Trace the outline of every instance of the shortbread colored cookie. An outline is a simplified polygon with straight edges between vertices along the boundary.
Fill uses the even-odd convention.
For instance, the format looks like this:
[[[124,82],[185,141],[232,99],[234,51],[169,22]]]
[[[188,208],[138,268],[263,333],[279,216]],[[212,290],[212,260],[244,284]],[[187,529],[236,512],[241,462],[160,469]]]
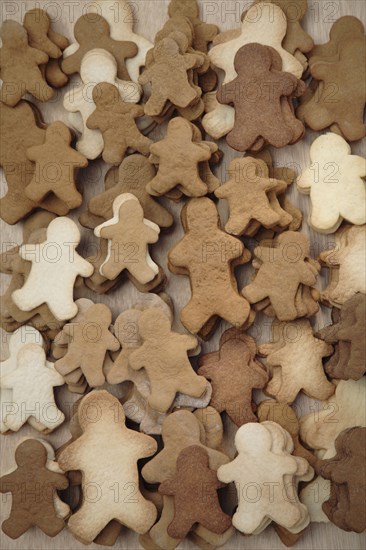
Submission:
[[[45,67],[45,74],[47,82],[52,86],[59,88],[63,86],[68,82],[68,78],[61,69],[59,60],[62,56],[62,52],[69,44],[68,38],[54,31],[51,27],[51,21],[47,12],[38,8],[35,8],[26,12],[23,22],[23,26],[27,30],[29,46],[45,52],[49,57],[49,61]]]
[[[267,168],[264,162],[248,156],[241,159],[239,158],[231,160],[228,171],[230,179],[215,191],[216,197],[228,200],[230,211],[229,219],[225,227],[226,232],[236,235],[242,235],[246,230],[252,220],[256,220],[265,227],[272,227],[280,221],[280,216],[271,208],[267,192],[276,188],[278,184],[278,180],[270,179]]]
[[[295,320],[298,316],[295,303],[295,298],[300,284],[311,286],[316,283],[316,270],[305,260],[309,257],[310,249],[309,240],[305,234],[290,231],[286,231],[279,235],[270,247],[261,245],[254,250],[255,262],[259,269],[253,282],[243,288],[242,295],[252,303],[256,303],[268,296],[278,319],[284,321]]]
[[[168,534],[174,538],[183,539],[197,522],[217,534],[225,532],[231,525],[231,517],[223,513],[218,500],[217,490],[224,486],[217,478],[217,473],[209,468],[209,457],[205,449],[200,446],[191,446],[182,450],[177,459],[176,472],[174,476],[160,484],[159,489],[160,494],[174,496],[174,518],[167,530]],[[205,494],[205,507],[202,506],[202,494]]]
[[[216,471],[221,464],[226,464],[229,460],[225,454],[215,449],[212,449],[202,444],[200,424],[194,414],[186,410],[179,410],[172,413],[165,418],[162,428],[162,435],[164,447],[158,454],[143,467],[142,472],[142,476],[147,483],[160,483],[172,477],[176,470],[176,464],[178,456],[183,449],[192,445],[200,445],[206,450],[209,456],[209,468]]]
[[[311,37],[301,26],[301,21],[306,15],[308,7],[308,0],[268,0],[277,5],[285,14],[287,22],[286,34],[282,42],[282,47],[297,58],[297,52],[307,53],[311,51],[314,45],[313,39]],[[254,4],[262,3],[262,0],[254,0]]]
[[[22,100],[16,106],[12,108],[0,102],[1,145],[0,150],[0,164],[3,168],[8,188],[6,193],[0,200],[0,210],[2,219],[7,223],[14,224],[38,207],[63,215],[67,214],[69,210],[67,206],[54,196],[49,196],[41,203],[35,203],[28,198],[24,191],[34,176],[35,166],[27,157],[26,152],[30,147],[42,145],[45,139],[45,129],[37,126],[37,116],[35,110],[31,104]]]
[[[321,253],[320,258],[328,268],[338,268],[336,279],[330,283],[323,293],[322,297],[325,298],[337,307],[341,307],[345,302],[353,296],[358,293],[366,294],[366,225],[361,226],[352,226],[343,232],[341,227],[338,232],[342,239],[339,245],[335,249]]]
[[[337,437],[335,445],[337,453],[332,459],[320,460],[317,464],[317,471],[325,478],[330,480],[331,484],[330,499],[322,504],[323,510],[331,521],[343,530],[361,533],[366,530],[366,512],[365,508],[366,492],[366,427],[355,427],[344,431]]]
[[[178,392],[199,398],[207,388],[206,380],[202,377],[198,377],[194,372],[187,356],[187,351],[197,347],[196,337],[174,333],[171,329],[171,323],[164,313],[156,309],[144,311],[138,320],[139,333],[143,341],[143,345],[129,356],[129,364],[134,371],[145,367],[151,386],[151,392],[148,399],[149,406],[160,412],[166,412],[171,406]]]
[[[102,133],[98,130],[88,128],[87,123],[88,118],[95,110],[96,106],[94,102],[92,93],[94,86],[101,82],[105,82],[116,86],[120,94],[121,100],[133,103],[137,103],[141,97],[141,89],[139,85],[135,83],[117,79],[117,64],[116,60],[112,54],[104,49],[97,48],[91,50],[86,53],[81,62],[80,74],[82,83],[77,90],[73,89],[65,94],[63,104],[66,110],[70,112],[69,119],[70,123],[76,130],[82,134],[76,145],[77,150],[89,159],[95,159],[103,153],[104,143]]]
[[[53,364],[47,361],[44,349],[36,344],[27,344],[18,353],[16,360],[17,364],[16,369],[1,377],[0,384],[2,388],[12,390],[12,402],[14,406],[4,418],[5,425],[13,431],[18,431],[30,417],[34,417],[42,428],[46,427],[50,432],[64,422],[65,416],[56,406],[53,388],[64,384],[64,379],[54,368]],[[52,415],[48,412],[52,408]]]
[[[18,446],[15,451],[15,460],[18,466],[16,470],[9,474],[2,476],[0,480],[0,493],[12,493],[12,506],[9,518],[2,523],[2,531],[11,538],[15,539],[19,537],[32,527],[37,526],[48,536],[55,537],[65,526],[64,519],[57,515],[54,498],[57,494],[56,490],[65,490],[68,486],[68,480],[64,474],[53,471],[47,467],[47,451],[42,442],[34,439],[27,439]],[[36,491],[38,498],[33,497]]]
[[[78,208],[82,202],[82,196],[76,188],[75,176],[78,168],[86,167],[89,164],[86,158],[70,146],[72,138],[70,130],[61,122],[54,122],[46,129],[45,143],[41,145],[29,148],[26,152],[28,159],[36,163],[35,172],[33,178],[25,190],[26,196],[34,202],[38,203],[51,193],[65,203],[69,209]]]
[[[55,365],[56,370],[64,376],[67,375],[80,368],[89,386],[94,387],[103,385],[105,382],[105,377],[103,371],[103,365],[107,351],[118,351],[120,346],[118,341],[110,331],[109,328],[112,322],[112,315],[110,309],[104,304],[95,304],[88,308],[81,323],[74,322],[63,327],[63,333],[69,337],[70,341],[66,355],[57,361]]]
[[[100,268],[100,274],[111,280],[115,279],[125,269],[142,284],[150,283],[159,272],[159,266],[151,259],[147,245],[158,242],[160,230],[159,226],[144,217],[144,211],[137,198],[129,193],[124,193],[116,198],[113,203],[113,217],[109,220],[94,230],[95,235],[109,240],[107,258]]]
[[[311,210],[309,221],[314,230],[324,233],[334,233],[344,220],[356,225],[362,225],[366,223],[366,192],[364,179],[366,175],[366,160],[360,156],[352,155],[350,146],[342,137],[332,133],[328,133],[317,138],[311,145],[310,152],[311,166],[302,172],[297,179],[297,185],[300,191],[310,194]]]
[[[153,61],[151,65],[145,69],[139,79],[139,83],[143,85],[151,82],[151,95],[145,106],[145,114],[152,116],[159,116],[163,110],[168,100],[175,106],[183,108],[187,107],[197,99],[197,92],[189,82],[188,71],[197,65],[197,57],[190,53],[181,54],[177,43],[171,38],[164,38],[155,45],[153,52]]]
[[[8,346],[9,355],[6,360],[1,361],[0,366],[0,373],[2,377],[16,370],[18,366],[17,361],[17,356],[23,347],[32,343],[38,345],[43,348],[45,347],[45,343],[40,332],[32,326],[25,325],[25,326],[19,328],[10,336]],[[13,395],[12,390],[2,387],[0,382],[0,432],[5,433],[9,431],[9,429],[4,420],[8,412],[11,412],[13,407],[12,400]],[[39,431],[43,431],[47,429],[44,425],[39,425],[34,417],[30,417],[28,420],[31,425],[36,426]]]
[[[153,156],[150,161],[158,164],[158,174],[147,184],[147,190],[150,194],[158,196],[166,194],[179,185],[180,189],[188,196],[196,197],[205,195],[208,191],[208,185],[200,178],[198,164],[210,160],[212,152],[217,151],[217,146],[210,142],[201,141],[196,142],[194,133],[194,129],[190,123],[181,117],[177,117],[169,122],[165,139],[153,144],[150,148],[150,151]]]
[[[212,317],[218,316],[239,327],[243,325],[249,316],[250,310],[248,303],[238,294],[236,281],[234,275],[234,266],[249,261],[249,253],[238,239],[225,233],[220,227],[219,217],[215,204],[208,198],[190,199],[182,211],[182,222],[186,233],[182,240],[172,248],[168,255],[169,269],[178,274],[187,274],[190,278],[192,294],[191,300],[183,309],[181,313],[181,321],[186,328],[194,334],[199,332]]]
[[[255,360],[256,350],[256,343],[250,336],[238,331],[232,334],[230,329],[221,336],[219,352],[202,356],[199,361],[200,366],[198,373],[206,377],[212,384],[213,392],[210,405],[220,412],[225,411],[238,427],[248,422],[255,422],[257,419],[252,409],[252,389],[262,389],[268,381],[268,375],[265,369],[259,362]]]
[[[135,121],[138,118],[144,116],[144,107],[123,101],[119,94],[119,90],[113,85],[104,82],[96,85],[93,89],[93,99],[97,109],[90,115],[87,121],[88,128],[93,129],[98,129],[102,132],[104,141],[103,158],[106,163],[120,165],[125,156],[127,149],[131,148],[145,155],[149,155],[150,146],[153,142],[142,134],[138,128]]]
[[[101,491],[100,499],[92,501],[85,499],[76,513],[72,515],[67,525],[76,538],[90,544],[110,521],[115,519],[140,534],[146,533],[155,522],[157,514],[155,506],[144,498],[138,489],[139,481],[137,461],[150,456],[156,452],[157,444],[151,437],[128,429],[125,425],[125,417],[122,406],[117,399],[105,390],[92,392],[83,398],[78,408],[78,417],[83,434],[63,450],[57,459],[63,471],[82,470],[82,490],[90,483],[99,483],[105,487],[118,483],[121,498],[116,499],[113,491]],[[134,500],[121,507],[121,499],[127,498],[130,494],[131,486],[135,487]],[[96,444],[109,449],[108,453],[95,456]],[[97,412],[97,416],[92,417],[92,411]]]
[[[298,79],[292,74],[273,67],[273,58],[277,59],[276,65],[280,66],[280,60],[277,52],[259,44],[247,44],[239,49],[236,54],[234,64],[237,76],[219,89],[217,96],[219,102],[225,104],[233,104],[235,108],[234,128],[227,136],[227,142],[230,146],[239,151],[244,151],[252,148],[259,137],[276,147],[282,147],[292,142],[294,135],[294,129],[293,125],[296,121],[295,117],[291,110],[287,111],[285,116],[281,102],[282,97],[289,97],[293,95],[298,86]],[[250,94],[238,94],[238,90],[245,89],[261,90],[253,108],[253,101]],[[263,82],[269,87],[265,91]]]
[[[326,342],[337,346],[335,353],[325,365],[325,369],[329,376],[333,378],[349,379],[358,380],[365,374],[366,364],[366,344],[365,340],[366,326],[366,295],[358,293],[343,304],[340,310],[335,310],[340,312],[339,319],[335,321],[333,316],[333,324],[325,327],[320,330],[317,335]]]
[[[278,402],[274,400],[264,400],[259,404],[256,412],[258,417],[259,422],[263,422],[268,421],[277,423],[291,435],[294,447],[293,454],[306,459],[311,466],[315,467],[317,460],[316,456],[311,451],[304,447],[300,439],[299,433],[300,427],[299,421],[296,412],[292,407],[285,403]]]
[[[245,534],[250,534],[260,529],[263,522],[272,520],[286,528],[291,528],[300,521],[302,514],[302,509],[296,493],[292,492],[292,499],[287,498],[285,484],[290,483],[296,474],[300,474],[299,467],[305,472],[309,465],[305,460],[292,456],[287,449],[288,441],[283,440],[280,453],[273,450],[273,434],[262,424],[249,423],[240,427],[235,436],[235,443],[238,453],[237,457],[230,463],[222,466],[218,469],[218,479],[226,483],[235,482],[238,488],[245,487],[247,483],[256,483],[261,489],[261,499],[249,504],[245,496],[245,491],[238,490],[239,505],[233,517],[233,526]],[[269,485],[275,490],[269,491]]]
[[[47,229],[47,240],[37,245],[23,245],[20,249],[20,256],[32,263],[31,271],[23,287],[12,294],[13,301],[22,311],[30,311],[45,302],[58,320],[66,320],[75,316],[78,311],[73,299],[73,289],[76,278],[79,275],[86,277],[91,276],[94,267],[75,251],[80,241],[80,232],[75,223],[69,218],[61,217],[52,221]],[[57,246],[57,262],[50,262],[46,252],[53,247],[53,255],[55,246]]]
[[[328,381],[325,374],[322,361],[322,357],[329,357],[333,351],[332,346],[314,337],[313,330],[309,321],[304,319],[299,319],[288,323],[282,323],[276,327],[272,326],[272,343],[263,344],[259,348],[259,353],[267,358],[267,363],[272,370],[272,377],[264,391],[275,398],[278,402],[291,403],[295,400],[301,390],[313,399],[327,400],[335,391],[335,385]],[[275,331],[279,332],[279,339],[275,340]]]
[[[7,20],[3,22],[0,31],[0,36],[2,40],[2,46],[0,50],[0,61],[1,77],[3,81],[1,92],[1,100],[7,105],[13,108],[28,91],[38,100],[44,102],[49,100],[53,97],[54,93],[53,89],[47,84],[43,77],[39,67],[48,62],[48,55],[42,51],[28,46],[28,37],[26,29],[14,20]]]
[[[272,47],[278,52],[282,60],[282,70],[289,73],[293,74],[296,78],[300,78],[303,72],[303,68],[300,62],[292,55],[281,46],[282,42],[286,34],[287,25],[286,18],[281,8],[274,4],[262,2],[260,8],[256,5],[252,6],[246,13],[241,25],[240,34],[234,36],[227,41],[215,45],[209,52],[209,56],[213,65],[221,69],[225,72],[224,84],[231,82],[236,78],[237,74],[234,65],[234,58],[240,48],[248,44],[256,43],[260,45]]]
[[[70,75],[80,71],[83,58],[90,50],[97,48],[103,49],[113,55],[117,63],[117,70],[118,78],[128,81],[130,78],[125,65],[125,60],[134,57],[137,53],[137,46],[133,42],[113,40],[110,36],[110,30],[109,25],[103,17],[97,14],[91,15],[82,15],[76,22],[74,28],[74,36],[79,46],[76,51],[66,57],[62,63],[62,69],[66,74]]]

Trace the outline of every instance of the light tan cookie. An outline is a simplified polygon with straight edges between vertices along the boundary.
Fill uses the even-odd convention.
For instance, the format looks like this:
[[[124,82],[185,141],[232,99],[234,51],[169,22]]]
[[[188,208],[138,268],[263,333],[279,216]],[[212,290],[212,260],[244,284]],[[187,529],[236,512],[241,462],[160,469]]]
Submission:
[[[301,390],[310,397],[321,400],[327,399],[335,392],[335,386],[327,380],[321,358],[330,356],[333,351],[332,346],[314,337],[312,328],[308,320],[298,320],[288,323],[282,323],[275,328],[279,334],[279,340],[274,341],[274,329],[272,329],[272,343],[264,344],[259,347],[259,353],[267,358],[267,364],[272,368],[272,377],[265,388],[265,392],[274,397],[280,402],[291,403],[295,400]]]
[[[84,500],[78,511],[72,515],[67,526],[78,539],[91,543],[111,519],[116,519],[140,534],[146,533],[155,521],[157,514],[155,506],[144,499],[139,490],[137,462],[141,458],[151,456],[156,450],[156,443],[151,437],[126,429],[123,409],[118,400],[106,391],[93,391],[82,399],[78,409],[78,415],[83,434],[75,441],[66,447],[58,457],[59,464],[66,471],[79,469],[83,472],[82,486],[86,487],[89,482],[100,483],[104,489],[97,501]],[[95,458],[95,442],[108,446],[110,452]],[[116,503],[114,492],[106,489],[117,481],[120,493]],[[134,498],[120,506],[120,499],[131,495],[131,485],[134,489]]]
[[[221,230],[219,216],[214,203],[207,198],[191,199],[182,212],[182,222],[186,233],[182,240],[168,253],[169,269],[177,274],[189,274],[192,292],[192,297],[190,301],[183,309],[181,313],[181,320],[184,325],[191,333],[198,333],[212,317],[219,316],[237,326],[242,326],[248,318],[250,309],[245,299],[241,299],[237,291],[237,284],[233,272],[234,266],[249,261],[249,254],[240,241],[234,237],[228,235]]]
[[[142,313],[138,323],[140,334],[144,344],[129,356],[129,363],[132,369],[137,370],[145,367],[151,386],[151,391],[148,401],[151,407],[161,412],[166,412],[172,404],[178,391],[198,398],[202,396],[207,386],[205,379],[196,375],[193,370],[187,356],[188,349],[194,349],[197,345],[197,341],[193,336],[181,335],[171,331],[171,324],[166,316],[158,310],[154,309]]]
[[[352,155],[350,146],[342,137],[331,133],[319,137],[312,143],[310,151],[311,166],[302,172],[297,179],[297,185],[300,191],[310,195],[311,205],[311,211],[309,222],[313,229],[322,233],[334,233],[344,220],[356,225],[362,225],[366,223],[366,194],[364,178],[366,177],[366,160],[360,156]]]
[[[108,307],[104,304],[95,304],[88,308],[81,323],[76,322],[63,326],[63,333],[68,336],[70,340],[67,352],[65,356],[57,361],[55,365],[57,371],[61,373],[63,376],[68,375],[78,369],[80,369],[90,387],[102,386],[105,382],[105,377],[103,371],[103,366],[107,351],[118,351],[119,347],[119,342],[110,331],[109,328],[112,322],[112,314]]]
[[[150,256],[147,244],[156,243],[159,237],[160,229],[156,224],[144,218],[143,208],[136,197],[129,193],[124,193],[116,198],[113,203],[113,217],[109,220],[96,228],[94,232],[96,236],[108,239],[108,256],[99,269],[100,274],[111,280],[115,279],[125,268],[141,284],[152,282],[159,272],[159,267]]]

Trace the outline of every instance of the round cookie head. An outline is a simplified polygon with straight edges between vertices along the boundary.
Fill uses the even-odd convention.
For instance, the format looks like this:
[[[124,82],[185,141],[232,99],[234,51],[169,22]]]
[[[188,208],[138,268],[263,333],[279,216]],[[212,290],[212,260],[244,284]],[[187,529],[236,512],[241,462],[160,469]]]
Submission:
[[[177,15],[181,15],[192,19],[199,17],[199,10],[197,0],[184,0],[182,3],[182,0],[171,0],[168,9],[168,13],[170,17]]]
[[[96,85],[93,89],[92,97],[93,95],[93,100],[97,107],[106,109],[112,104],[114,104],[121,100],[117,87],[107,82],[101,82]]]
[[[205,211],[205,221],[208,227],[213,230],[217,230],[219,220],[219,216],[214,202],[209,199],[205,197],[196,199],[192,199],[187,203],[186,210],[186,214],[187,226],[189,230],[197,231],[201,232],[202,228],[202,212]]]
[[[141,316],[139,320],[139,330],[141,337],[145,340],[152,338],[157,335],[163,336],[169,334],[171,330],[171,324],[169,318],[160,310],[156,308],[152,308],[142,312]]]
[[[329,158],[329,160],[334,159],[334,151],[337,151],[337,157],[341,158],[350,154],[351,153],[351,149],[348,143],[340,136],[334,133],[328,133],[318,137],[312,144],[310,150],[310,154],[311,158],[315,163],[321,159],[323,166]]]
[[[248,71],[255,71],[256,74],[261,74],[270,70],[272,63],[272,57],[267,47],[255,43],[243,45],[236,53],[234,61],[234,66],[237,74],[244,74]]]
[[[3,41],[3,45],[11,45],[12,49],[18,48],[22,48],[28,45],[28,38],[27,33],[24,27],[15,21],[11,20],[7,20],[2,23],[0,30],[0,37]]]
[[[330,39],[338,43],[345,34],[352,33],[352,38],[356,35],[363,36],[364,32],[364,26],[361,21],[357,18],[353,16],[344,16],[335,21],[330,30]]]
[[[18,368],[28,369],[31,365],[35,364],[36,366],[40,365],[44,365],[46,360],[46,355],[44,349],[40,346],[36,344],[28,344],[22,348],[18,353],[17,360]]]
[[[81,401],[78,408],[78,415],[80,426],[83,432],[87,430],[89,426],[93,429],[100,429],[104,431],[107,425],[115,425],[121,427],[125,422],[125,414],[122,406],[116,398],[106,390],[96,390],[85,396]]]
[[[283,253],[286,260],[290,262],[297,261],[304,258],[310,254],[310,242],[305,234],[300,233],[292,231],[287,231],[281,234],[280,234],[277,240],[279,247],[283,249]],[[291,249],[295,250],[292,254]]]
[[[16,448],[15,453],[15,460],[17,465],[21,467],[31,463],[40,467],[45,466],[47,461],[47,451],[44,445],[40,441],[27,439],[29,440],[24,441]],[[30,441],[31,443],[31,452],[30,449]]]
[[[80,75],[83,82],[86,83],[115,82],[117,75],[117,64],[114,56],[107,51],[99,48],[96,48],[86,53],[82,61],[80,71]],[[101,59],[103,59],[103,63],[101,63]]]
[[[166,445],[169,440],[173,442],[177,439],[183,439],[187,438],[190,440],[196,438],[199,443],[201,432],[199,423],[195,416],[188,410],[178,410],[167,416],[164,421],[162,427],[162,437]]]
[[[255,423],[247,423],[239,428],[235,436],[235,445],[239,453],[242,452],[248,454],[253,454],[257,457],[259,453],[271,451],[272,439],[270,432],[265,427]]]
[[[104,36],[109,36],[110,32],[110,28],[108,22],[101,16],[97,14],[85,14],[78,19],[75,24],[74,31],[74,35],[77,42],[81,43],[84,41],[94,40],[98,40]]]
[[[131,155],[124,159],[119,168],[119,179],[125,182],[130,184],[132,188],[140,181],[148,183],[154,178],[155,174],[155,170],[154,166],[150,163],[146,157],[141,158],[141,155],[135,154]],[[135,169],[137,165],[138,169]]]
[[[61,238],[62,243],[79,243],[81,238],[79,229],[78,228],[74,221],[69,218],[65,217],[59,217],[53,220],[52,220],[47,229],[47,240],[53,242],[59,242]]]
[[[48,127],[46,131],[46,139],[53,143],[54,142],[58,143],[64,147],[65,142],[70,144],[72,138],[71,133],[69,129],[65,124],[60,121],[52,122]]]

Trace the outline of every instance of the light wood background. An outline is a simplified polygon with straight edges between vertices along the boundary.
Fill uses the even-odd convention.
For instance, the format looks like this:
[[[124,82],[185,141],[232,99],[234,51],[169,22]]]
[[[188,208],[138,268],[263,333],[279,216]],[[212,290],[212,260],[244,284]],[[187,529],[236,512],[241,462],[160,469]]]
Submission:
[[[47,9],[54,22],[55,29],[73,39],[73,26],[76,20],[91,2],[85,0],[65,1],[2,0],[0,4],[1,19],[11,18],[21,22],[26,11],[36,6]],[[365,23],[366,3],[361,0],[308,0],[309,10],[303,24],[317,44],[327,42],[332,22],[344,15],[355,15]],[[153,249],[153,256],[164,267],[168,277],[167,292],[173,300],[175,308],[175,328],[182,329],[178,319],[180,310],[187,301],[190,293],[188,278],[173,276],[166,267],[167,252],[182,234],[179,218],[180,206],[165,201],[175,216],[176,223],[173,231],[163,233],[159,242]],[[312,524],[295,547],[300,550],[360,550],[366,547],[366,536],[347,533],[330,524]],[[66,529],[54,539],[50,539],[37,529],[32,529],[15,542],[0,532],[1,549],[75,550],[83,547]],[[215,23],[223,30],[238,27],[242,10],[250,5],[250,0],[200,0],[202,18],[209,23]],[[134,30],[153,41],[155,35],[167,19],[168,0],[133,0],[136,23]],[[277,165],[294,166],[299,171],[309,163],[309,146],[318,134],[308,131],[305,138],[298,144],[274,152],[274,158]],[[279,549],[285,548],[270,526],[262,535],[243,538],[238,532],[224,547],[231,550],[242,549],[252,550]],[[294,187],[288,195],[305,212],[302,230],[310,236],[314,258],[322,250],[333,247],[334,237],[321,235],[309,229],[306,222],[309,201],[308,197],[300,195]],[[103,301],[111,307],[115,316],[135,303],[138,293],[130,283],[126,283],[107,296],[99,297],[90,292],[90,297],[97,301]],[[84,207],[90,197],[102,191],[104,175],[109,167],[100,161],[94,161],[81,175],[84,191]],[[14,466],[14,449],[21,438],[29,436],[37,437],[39,433],[24,425],[19,433],[1,437],[1,464],[3,472]],[[62,105],[63,91],[50,103],[39,105],[46,123],[61,119],[67,123],[67,114]],[[22,235],[21,223],[11,227],[1,222],[3,246],[20,243]],[[269,341],[271,320],[259,316],[251,332],[259,342]],[[124,532],[117,541],[116,548],[136,550],[139,546],[135,534]],[[68,418],[71,405],[76,397],[63,388],[57,392],[57,400]],[[226,155],[216,174],[224,182],[226,178],[226,167],[235,154],[221,139],[220,146]],[[46,438],[57,448],[70,438],[66,422],[56,432]],[[226,327],[223,323],[213,338],[201,346],[204,352],[217,349],[219,336]],[[329,310],[324,307],[312,321],[317,328],[329,323]],[[11,499],[10,495],[1,495],[1,520],[9,515]],[[94,241],[91,230],[83,230],[83,240],[80,250],[85,255],[89,243]],[[252,269],[246,265],[239,274],[239,289],[249,280]],[[308,409],[310,400],[302,396],[296,402],[298,412],[303,415]],[[2,332],[2,359],[6,358],[8,335]],[[364,153],[364,144],[354,143],[351,150],[356,154]],[[327,272],[323,269],[319,282],[319,289],[326,286]],[[1,276],[2,294],[9,282],[8,276]],[[226,207],[221,203],[220,210],[224,222],[227,215]],[[151,135],[159,140],[163,133],[160,128]],[[2,188],[1,195],[7,190],[3,175],[1,179]],[[188,541],[184,541],[179,548],[193,547]],[[82,209],[72,212],[72,217],[76,220]],[[233,435],[233,426],[227,426],[229,435]],[[93,544],[89,548],[102,548]]]

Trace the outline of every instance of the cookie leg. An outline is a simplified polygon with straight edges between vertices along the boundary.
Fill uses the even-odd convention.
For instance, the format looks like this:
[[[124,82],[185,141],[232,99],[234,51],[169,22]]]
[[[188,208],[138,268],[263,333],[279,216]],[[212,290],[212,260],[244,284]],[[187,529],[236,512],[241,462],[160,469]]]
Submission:
[[[206,308],[202,308],[200,304],[196,303],[196,302],[193,298],[183,309],[180,316],[182,324],[193,334],[197,334],[211,317],[215,314],[213,311],[207,313]]]
[[[165,95],[161,94],[155,90],[153,90],[151,95],[149,99],[145,105],[145,114],[149,116],[159,116],[162,112],[165,106],[167,100]]]
[[[107,524],[111,518],[106,517],[102,510],[98,510],[99,506],[95,506],[95,503],[84,501],[80,509],[74,514],[70,518],[68,522],[68,527],[75,537],[87,543],[91,543]]]
[[[27,531],[31,526],[31,522],[25,518],[26,514],[20,511],[18,512],[12,512],[9,518],[2,523],[2,529],[5,534],[9,537],[13,539],[17,539]]]
[[[33,79],[27,86],[27,91],[31,93],[35,98],[42,102],[46,102],[53,98],[55,92],[46,82],[43,78],[42,74],[38,69],[37,72],[33,74]]]
[[[37,524],[40,529],[47,535],[51,537],[55,537],[58,533],[62,531],[65,526],[64,520],[56,517],[51,522],[49,518],[41,518],[37,520]]]
[[[296,319],[298,315],[295,304],[296,291],[289,291],[287,294],[280,297],[276,295],[270,295],[269,297],[273,308],[274,308],[277,318],[281,321],[290,321]]]

